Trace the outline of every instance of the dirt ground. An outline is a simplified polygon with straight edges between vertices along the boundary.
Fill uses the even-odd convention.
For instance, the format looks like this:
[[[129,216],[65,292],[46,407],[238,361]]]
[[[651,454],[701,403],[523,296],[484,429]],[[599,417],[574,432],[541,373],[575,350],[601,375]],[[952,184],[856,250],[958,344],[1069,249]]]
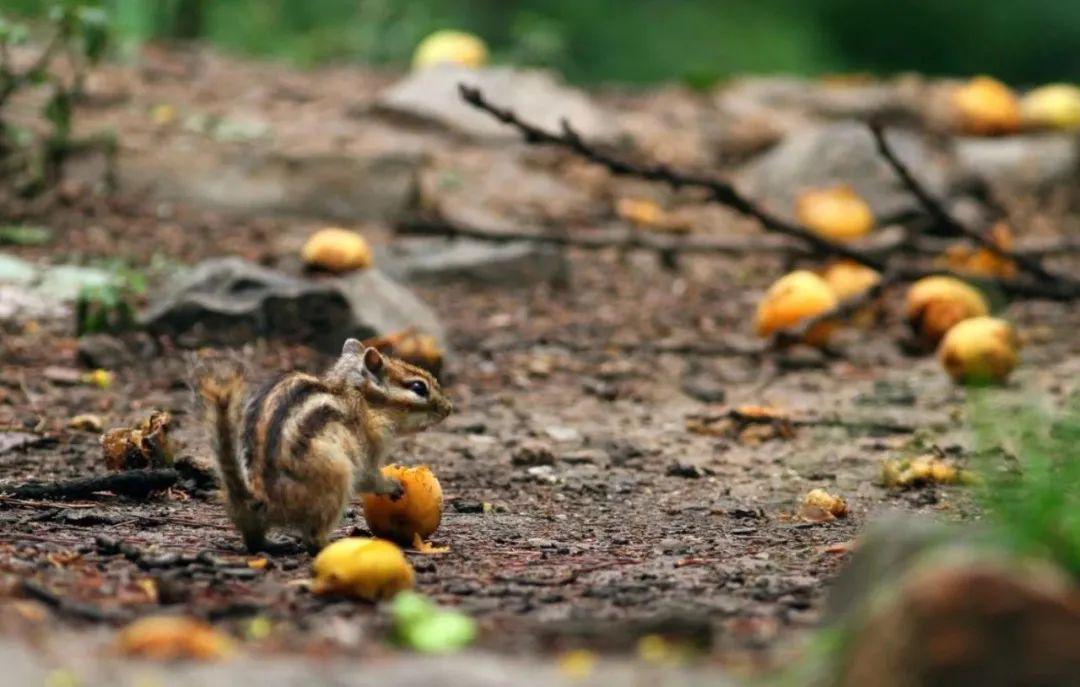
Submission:
[[[968,402],[931,357],[910,357],[897,344],[903,333],[894,311],[874,330],[846,332],[834,356],[799,349],[762,358],[706,350],[711,343],[749,342],[753,304],[785,266],[775,255],[688,257],[672,272],[649,253],[621,253],[570,251],[566,283],[512,286],[457,283],[415,289],[440,315],[450,338],[447,388],[458,410],[445,424],[402,443],[393,458],[433,466],[447,496],[446,514],[434,540],[450,551],[433,557],[409,552],[421,591],[480,620],[480,649],[516,657],[585,648],[615,655],[634,653],[638,637],[656,631],[701,646],[705,663],[735,673],[755,673],[782,660],[819,619],[829,580],[848,557],[851,543],[864,523],[891,510],[957,520],[979,517],[965,487],[929,487],[899,492],[879,485],[880,462],[934,446],[965,462],[975,446],[964,428]],[[184,478],[179,486],[142,500],[109,496],[64,502],[0,498],[0,625],[8,635],[46,646],[50,636],[104,650],[112,627],[138,616],[169,610],[207,618],[244,640],[249,656],[387,657],[386,617],[369,604],[317,598],[297,582],[310,576],[310,557],[284,533],[264,568],[254,567],[209,487]],[[173,413],[179,456],[205,462],[210,451],[193,410],[184,355],[163,342],[119,369],[107,390],[73,382],[77,341],[67,320],[10,324],[0,345],[0,430],[33,435],[24,447],[0,447],[0,486],[105,473],[97,433],[68,427],[74,415],[95,413],[107,427],[131,425],[156,408]],[[123,193],[105,201],[84,187],[18,212],[59,232],[54,246],[4,249],[26,259],[66,262],[120,256],[145,267],[161,256],[171,265],[233,252],[287,269],[317,217],[232,215]],[[1004,309],[1026,339],[1022,366],[998,399],[1037,398],[1053,403],[1076,390],[1080,312],[1066,304],[1017,301]],[[88,117],[130,129],[127,155],[159,155],[186,133],[150,133],[146,109],[170,92],[199,93],[189,102],[209,110],[229,108],[226,83],[272,67],[233,66],[229,76],[216,61],[211,84],[194,88],[183,73],[155,79],[114,69],[102,77],[102,94],[119,82],[126,97],[94,105]],[[282,131],[300,127],[297,112],[328,108],[338,122],[356,122],[341,113],[366,96],[356,87],[344,101],[330,97],[349,78],[379,86],[385,79],[332,71],[305,78],[278,69],[271,94],[294,105],[265,113]],[[775,405],[801,421],[788,436],[754,428],[726,435],[692,432],[695,417],[724,405]],[[318,370],[329,361],[306,348],[254,341],[245,353],[262,374],[291,369]],[[803,494],[819,486],[844,497],[851,515],[829,522],[806,521],[796,513]],[[471,144],[432,132],[407,130],[402,136],[445,141],[434,157],[466,160]],[[507,145],[469,152],[547,165],[542,155]],[[351,507],[335,535],[366,534],[362,513]],[[361,227],[379,245],[393,240],[387,224],[372,220]],[[270,636],[250,638],[250,620],[261,616],[274,623]],[[652,101],[642,96],[619,104],[646,112]],[[27,600],[25,581],[55,598]],[[284,99],[279,81],[293,84],[301,93]],[[754,231],[721,215],[739,233]]]

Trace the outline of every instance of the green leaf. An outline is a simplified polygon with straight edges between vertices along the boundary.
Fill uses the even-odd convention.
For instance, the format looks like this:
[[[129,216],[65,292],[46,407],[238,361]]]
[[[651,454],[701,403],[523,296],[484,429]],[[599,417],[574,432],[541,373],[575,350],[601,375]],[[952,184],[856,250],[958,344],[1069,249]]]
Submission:
[[[395,597],[392,609],[396,638],[402,645],[423,653],[449,653],[462,649],[474,641],[477,633],[476,624],[472,618],[460,612],[443,610],[421,595],[414,592],[404,592]]]
[[[83,51],[90,63],[97,63],[104,55],[108,45],[109,37],[109,25],[107,12],[98,7],[80,7],[77,13],[83,40]]]
[[[0,226],[0,245],[40,246],[49,243],[53,237],[52,231],[45,227],[25,225],[11,225],[9,226]]]
[[[70,95],[67,91],[58,87],[46,104],[43,113],[46,118],[54,127],[54,135],[59,138],[66,138],[71,128],[72,105]]]

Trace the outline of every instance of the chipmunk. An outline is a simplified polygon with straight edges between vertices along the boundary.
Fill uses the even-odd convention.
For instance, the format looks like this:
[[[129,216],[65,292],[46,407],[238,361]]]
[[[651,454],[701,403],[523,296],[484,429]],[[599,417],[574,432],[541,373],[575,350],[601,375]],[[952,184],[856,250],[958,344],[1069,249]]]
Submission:
[[[350,339],[345,342],[340,359],[321,377],[293,372],[248,394],[243,374],[238,370],[200,375],[197,388],[204,404],[205,418],[213,443],[228,512],[250,552],[263,548],[268,527],[297,529],[310,552],[321,550],[356,491],[401,496],[401,483],[383,476],[380,471],[394,438],[422,430],[447,418],[453,406],[430,373]]]

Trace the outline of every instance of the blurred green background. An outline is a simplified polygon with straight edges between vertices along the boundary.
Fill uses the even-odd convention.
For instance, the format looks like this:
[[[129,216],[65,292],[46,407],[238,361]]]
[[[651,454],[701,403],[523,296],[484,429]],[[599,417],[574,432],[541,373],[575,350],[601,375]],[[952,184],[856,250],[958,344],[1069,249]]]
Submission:
[[[476,32],[488,41],[497,60],[555,67],[572,80],[587,83],[610,81],[643,83],[676,80],[699,84],[741,73],[781,71],[809,75],[840,72],[892,73],[908,70],[960,76],[986,72],[1020,85],[1080,78],[1080,0],[904,0],[890,4],[879,0],[101,0],[118,24],[121,45],[132,46],[145,38],[194,36],[232,52],[283,59],[305,67],[331,61],[354,61],[404,66],[419,39],[437,28],[460,28]],[[29,14],[41,11],[44,0],[0,0],[0,5]]]

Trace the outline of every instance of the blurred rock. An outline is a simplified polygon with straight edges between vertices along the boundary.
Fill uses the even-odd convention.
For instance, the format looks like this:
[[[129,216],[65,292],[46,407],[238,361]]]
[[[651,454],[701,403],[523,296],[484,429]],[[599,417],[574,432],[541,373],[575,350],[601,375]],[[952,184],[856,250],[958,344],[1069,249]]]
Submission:
[[[780,144],[742,170],[740,176],[750,197],[765,204],[775,212],[789,218],[794,218],[794,200],[799,193],[807,188],[843,184],[850,184],[860,196],[869,203],[878,218],[920,208],[918,201],[907,191],[877,151],[872,137],[865,125],[858,122],[843,122],[822,126],[809,127],[791,134]],[[893,130],[888,133],[889,140],[897,154],[933,193],[942,195],[946,187],[947,175],[945,167],[920,138],[906,131]]]
[[[441,284],[453,281],[461,281],[503,286],[522,285],[558,281],[565,277],[568,266],[563,251],[554,246],[528,242],[515,242],[499,244],[464,239],[448,240],[435,239],[400,242],[379,263],[388,274],[404,283]]]
[[[458,84],[463,83],[480,88],[491,102],[501,107],[513,109],[530,122],[557,132],[563,118],[571,122],[579,133],[592,140],[609,140],[616,134],[611,118],[583,92],[563,85],[550,72],[500,67],[473,69],[450,65],[440,65],[431,68],[415,71],[385,91],[379,98],[378,109],[384,113],[436,123],[460,133],[478,137],[515,139],[520,136],[515,130],[499,123],[495,119],[465,103],[458,92]]]
[[[1012,136],[996,138],[976,137],[958,137],[955,141],[956,158],[962,172],[985,180],[994,185],[1017,191],[1038,191],[1054,185],[1075,182],[1080,172],[1080,140],[1075,135],[1050,133]]]
[[[827,684],[917,687],[936,685],[992,687],[1018,685],[1046,686],[1075,684],[1080,671],[1080,590],[1064,573],[1048,563],[1012,557],[1005,552],[977,545],[980,539],[969,530],[956,529],[906,515],[878,523],[865,532],[848,567],[835,581],[826,612],[826,620],[851,638],[838,661],[842,674],[830,677]]]
[[[0,283],[9,284],[27,285],[35,281],[39,274],[38,270],[33,264],[11,255],[0,253]]]
[[[208,260],[197,266],[166,293],[154,301],[139,321],[151,333],[171,336],[186,347],[211,343],[234,345],[248,342],[260,337],[275,338],[304,343],[335,353],[346,337],[366,338],[413,326],[442,340],[444,334],[433,313],[410,292],[376,271],[366,270],[339,279],[315,281],[291,276],[235,258]]]
[[[107,334],[90,334],[80,337],[78,342],[77,355],[80,364],[92,368],[116,369],[132,362],[137,357],[129,342],[115,336]],[[152,341],[147,340],[144,333],[143,340],[139,341],[137,347],[146,352],[146,348],[152,348]]]

